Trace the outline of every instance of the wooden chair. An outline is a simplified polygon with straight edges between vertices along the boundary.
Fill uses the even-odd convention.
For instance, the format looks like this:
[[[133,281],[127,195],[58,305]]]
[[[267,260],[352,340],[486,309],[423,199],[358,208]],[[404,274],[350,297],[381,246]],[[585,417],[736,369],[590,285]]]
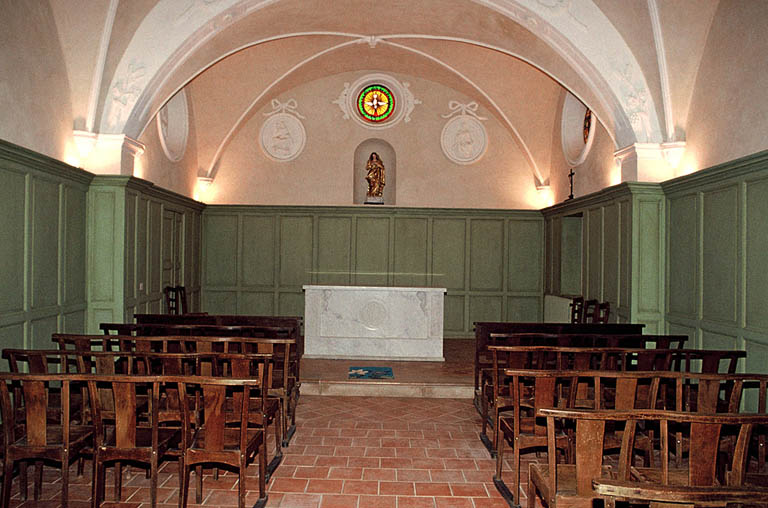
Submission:
[[[105,484],[105,467],[108,462],[122,463],[127,461],[148,464],[150,472],[150,501],[153,508],[157,503],[157,483],[159,463],[180,440],[181,428],[161,427],[159,423],[160,393],[169,383],[177,390],[180,383],[176,381],[166,381],[158,377],[151,378],[128,376],[106,376],[97,381],[89,381],[94,398],[94,421],[96,432],[94,460],[95,483],[93,493],[93,505],[99,507],[104,498]],[[111,391],[112,399],[110,404],[105,404],[105,397],[96,395],[97,385],[106,384]],[[120,502],[122,471],[118,466],[115,476],[117,498],[115,502]],[[149,408],[147,419],[143,418],[146,412],[140,410],[138,401],[149,395]],[[104,415],[108,412],[114,415],[113,425],[104,425]],[[183,469],[183,455],[179,456],[180,471]]]
[[[184,286],[176,285],[178,286],[166,286],[164,289],[164,293],[167,313],[172,315],[187,314],[189,310],[187,300],[186,291]]]
[[[68,507],[69,479],[69,464],[86,448],[90,446],[94,435],[94,426],[71,423],[71,383],[61,375],[12,374],[0,373],[0,411],[2,411],[3,469],[2,507],[8,507],[10,502],[13,465],[19,462],[31,460],[46,460],[60,463],[62,472],[61,493],[61,505]],[[49,423],[50,409],[55,409],[49,405],[55,398],[59,399],[57,423]],[[8,383],[17,383],[20,387],[15,397],[21,397],[21,403],[11,402],[11,390]],[[51,397],[54,381],[61,381],[60,390],[58,397]],[[20,407],[24,413],[24,422],[19,421],[16,415]]]
[[[616,501],[689,505],[722,506],[733,503],[760,504],[768,503],[768,488],[748,484],[746,471],[749,457],[750,439],[754,429],[768,425],[768,414],[734,414],[702,415],[679,413],[653,415],[640,415],[641,419],[659,419],[662,430],[666,430],[671,426],[685,426],[691,441],[691,454],[687,468],[674,469],[670,456],[672,452],[666,439],[661,440],[661,467],[656,469],[644,469],[634,470],[625,456],[620,457],[618,472],[613,478],[593,478],[592,485],[595,493],[605,498],[607,506],[614,507]],[[735,451],[725,467],[719,463],[724,458],[720,452],[721,441],[725,435],[736,435]],[[724,481],[718,480],[717,469],[728,469]],[[629,424],[634,428],[637,420],[632,419]]]
[[[505,412],[500,414],[496,422],[497,459],[494,483],[503,497],[515,504],[519,504],[520,466],[520,455],[525,451],[540,451],[547,446],[547,437],[546,426],[536,416],[536,410],[546,407],[573,407],[576,394],[575,378],[561,371],[557,372],[544,370],[540,371],[519,371],[525,374],[508,371],[511,379],[510,388],[510,404]],[[512,470],[512,492],[502,480],[502,467],[504,459],[504,447],[507,442],[513,449]],[[569,435],[559,431],[555,437],[555,447],[565,453],[569,449]],[[553,448],[549,453],[556,453]]]
[[[262,369],[262,377],[237,380],[222,378],[198,379],[201,389],[200,393],[202,398],[199,412],[193,412],[201,418],[194,422],[194,428],[188,420],[183,423],[182,448],[184,452],[180,463],[181,491],[181,506],[186,508],[191,467],[200,465],[213,463],[235,468],[238,472],[238,507],[244,508],[246,489],[246,467],[259,456],[259,498],[254,506],[258,508],[264,507],[267,501],[266,486],[266,442],[263,429],[249,425],[249,410],[252,406],[251,399],[253,393],[260,392],[262,406],[266,404],[267,393],[263,388],[266,384],[267,369]],[[238,404],[233,406],[236,422],[226,410],[226,400],[234,394],[227,394],[228,388],[240,394]],[[185,385],[180,385],[182,403],[186,406],[182,414],[185,420],[190,413]],[[197,467],[196,501],[199,505],[202,501],[202,475]]]
[[[599,322],[597,321],[599,301],[595,299],[591,299],[589,300],[585,300],[584,305],[584,323],[595,324]]]
[[[581,295],[577,297],[574,297],[569,305],[570,309],[570,316],[571,314],[570,322],[574,324],[584,322],[584,299]]]
[[[595,323],[605,324],[609,322],[610,312],[610,302],[600,302],[596,310],[596,314],[594,320]]]

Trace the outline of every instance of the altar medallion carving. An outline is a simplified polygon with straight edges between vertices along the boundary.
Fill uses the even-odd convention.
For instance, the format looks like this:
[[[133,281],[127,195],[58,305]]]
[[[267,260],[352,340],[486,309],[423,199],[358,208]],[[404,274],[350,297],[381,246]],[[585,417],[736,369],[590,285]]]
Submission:
[[[358,313],[359,322],[369,330],[379,330],[386,320],[390,317],[385,303],[378,300],[368,300],[360,309]]]

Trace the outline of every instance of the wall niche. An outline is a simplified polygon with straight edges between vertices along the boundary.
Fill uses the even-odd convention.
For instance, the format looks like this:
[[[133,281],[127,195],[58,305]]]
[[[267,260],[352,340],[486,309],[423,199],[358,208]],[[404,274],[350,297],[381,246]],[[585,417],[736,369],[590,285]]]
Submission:
[[[384,205],[392,206],[396,205],[396,154],[394,148],[386,141],[376,138],[370,138],[360,143],[355,150],[353,162],[353,185],[354,191],[353,204],[365,204],[368,185],[366,178],[366,165],[372,152],[376,152],[384,165],[385,171],[385,184],[383,192]]]

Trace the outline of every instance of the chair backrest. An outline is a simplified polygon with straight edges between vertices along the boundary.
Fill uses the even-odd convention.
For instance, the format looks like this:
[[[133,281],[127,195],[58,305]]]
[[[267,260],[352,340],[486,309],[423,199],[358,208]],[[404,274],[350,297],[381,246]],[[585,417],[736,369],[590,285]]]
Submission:
[[[584,323],[598,323],[597,319],[598,313],[599,301],[595,299],[591,299],[589,300],[585,300],[584,305]]]
[[[570,312],[571,318],[570,322],[575,324],[576,323],[584,323],[584,298],[580,296],[573,298],[570,304]]]
[[[188,306],[185,286],[165,286],[164,291],[166,310],[167,314],[176,315],[188,313]]]
[[[727,476],[727,485],[744,485],[751,432],[755,426],[768,424],[768,414],[696,414],[672,411],[639,410],[633,411],[577,410],[541,409],[537,413],[547,419],[548,432],[552,435],[556,426],[556,420],[575,422],[575,456],[578,496],[594,497],[592,482],[601,478],[601,467],[603,463],[603,440],[607,422],[626,422],[615,480],[627,482],[635,481],[633,473],[635,440],[638,422],[657,422],[661,430],[659,475],[643,475],[644,480],[637,484],[637,488],[648,488],[652,482],[647,478],[652,477],[662,478],[656,485],[670,485],[670,461],[675,459],[666,437],[672,428],[683,428],[690,441],[688,465],[688,487],[715,487],[720,485],[717,478],[718,460],[723,458],[720,452],[720,438],[725,427],[736,427],[737,442],[730,463],[724,468],[731,472]],[[557,465],[555,455],[550,453],[548,464],[551,478],[556,478]]]

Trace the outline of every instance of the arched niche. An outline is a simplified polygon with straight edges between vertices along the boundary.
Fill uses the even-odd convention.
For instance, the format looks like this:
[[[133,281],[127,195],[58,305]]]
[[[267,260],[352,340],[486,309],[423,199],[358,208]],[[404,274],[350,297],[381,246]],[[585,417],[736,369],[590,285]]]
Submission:
[[[360,143],[355,150],[353,164],[354,204],[365,204],[368,185],[366,179],[366,164],[372,152],[376,152],[379,156],[383,163],[385,168],[385,185],[383,193],[384,203],[382,204],[391,206],[396,204],[396,154],[394,148],[387,142],[381,139],[375,138],[370,138]]]

